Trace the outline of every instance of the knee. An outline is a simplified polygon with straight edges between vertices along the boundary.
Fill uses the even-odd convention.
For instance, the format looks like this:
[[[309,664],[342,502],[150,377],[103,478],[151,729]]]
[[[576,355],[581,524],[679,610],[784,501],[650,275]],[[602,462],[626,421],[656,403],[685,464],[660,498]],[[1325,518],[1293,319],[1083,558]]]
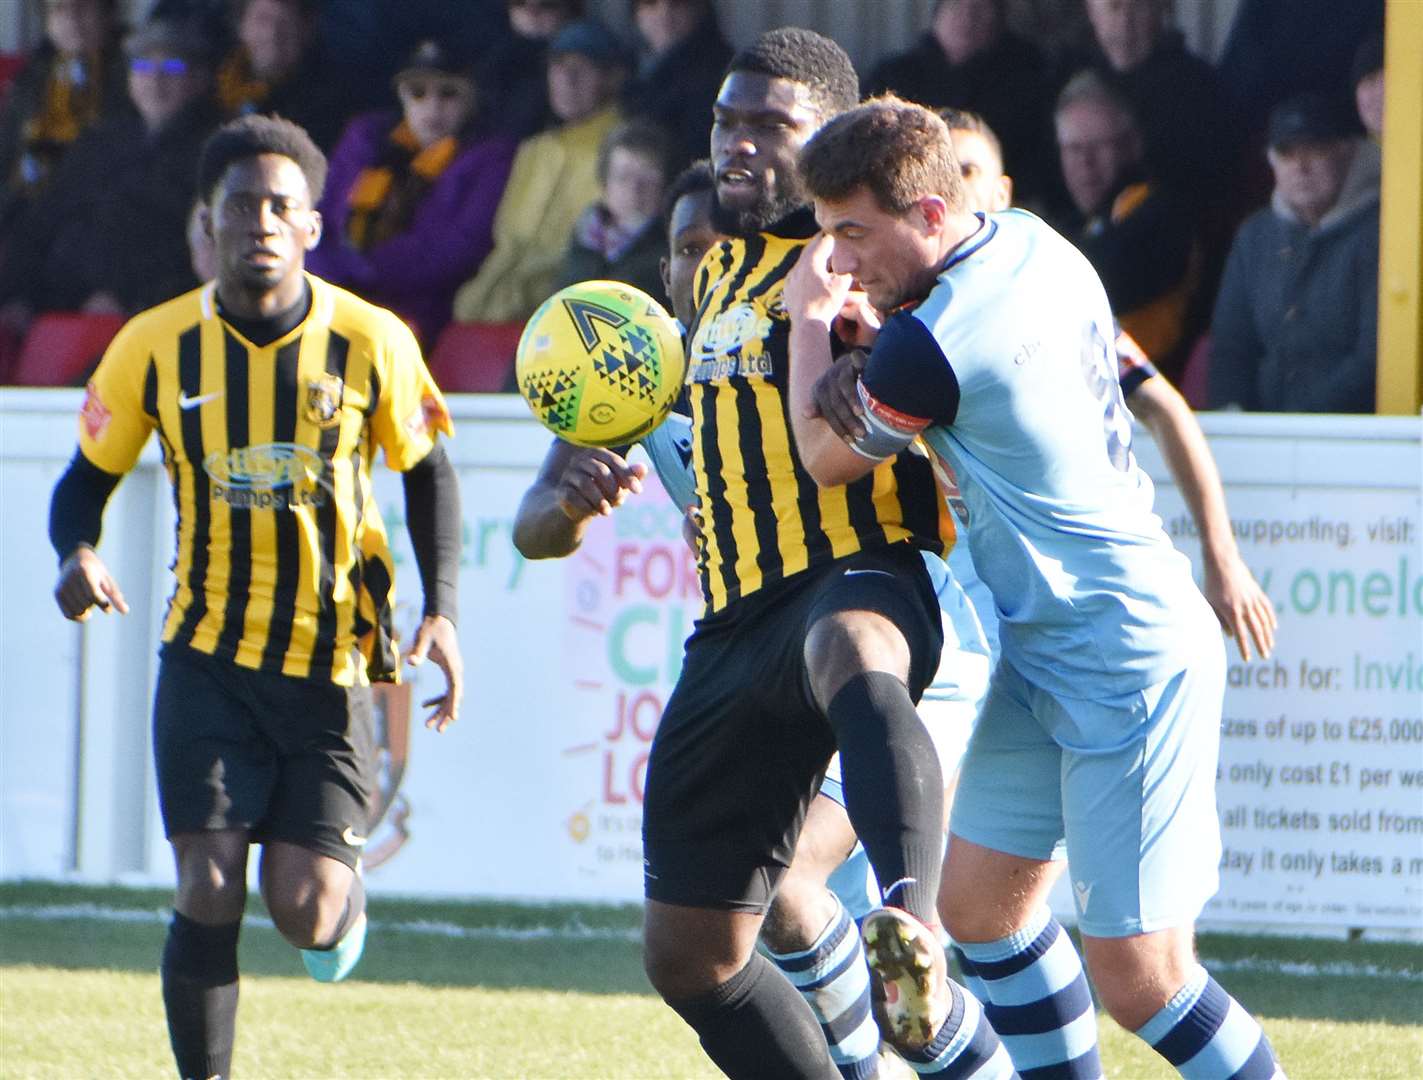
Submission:
[[[751,956],[718,955],[696,941],[682,941],[652,932],[644,935],[644,970],[651,985],[665,1001],[674,1002],[703,996],[727,981],[743,967]]]
[[[810,949],[836,911],[834,897],[824,885],[822,876],[804,871],[797,872],[794,864],[782,880],[762,926],[761,938],[772,951],[784,954]]]
[[[180,911],[202,923],[215,924],[235,921],[241,917],[246,901],[246,859],[225,859],[213,853],[191,852],[179,856],[176,906]]]
[[[343,917],[347,900],[347,890],[324,883],[298,883],[293,887],[272,887],[267,889],[264,897],[276,928],[290,944],[298,948],[312,948],[331,941]]]
[[[1199,971],[1193,948],[1193,936],[1186,932],[1161,931],[1151,934],[1118,939],[1084,939],[1088,971],[1102,1006],[1115,1021],[1128,1031],[1137,1031],[1157,1014]]]

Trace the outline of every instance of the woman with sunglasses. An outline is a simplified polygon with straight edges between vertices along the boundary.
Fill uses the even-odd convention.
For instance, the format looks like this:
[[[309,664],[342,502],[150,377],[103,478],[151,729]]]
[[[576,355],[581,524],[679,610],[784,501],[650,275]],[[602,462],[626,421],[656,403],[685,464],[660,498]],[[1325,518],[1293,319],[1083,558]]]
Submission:
[[[394,83],[401,110],[366,114],[351,121],[332,155],[326,193],[319,207],[326,225],[319,247],[306,259],[309,270],[403,316],[428,348],[449,320],[454,289],[475,273],[493,245],[492,222],[507,179],[516,144],[506,136],[491,131],[484,119],[480,90],[467,55],[449,41],[430,38],[419,43],[398,70]]]

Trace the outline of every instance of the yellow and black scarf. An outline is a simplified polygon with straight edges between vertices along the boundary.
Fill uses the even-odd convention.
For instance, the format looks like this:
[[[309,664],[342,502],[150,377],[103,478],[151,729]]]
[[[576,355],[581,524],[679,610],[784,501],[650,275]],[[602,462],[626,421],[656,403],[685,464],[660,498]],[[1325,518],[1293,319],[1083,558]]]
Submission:
[[[403,120],[390,132],[383,152],[374,164],[360,171],[345,199],[350,212],[345,229],[345,239],[354,249],[366,251],[406,230],[422,198],[454,160],[459,148],[459,140],[451,135],[422,149],[408,124]]]
[[[48,75],[38,109],[25,125],[18,183],[24,187],[33,189],[42,183],[67,147],[99,117],[102,108],[105,70],[102,55],[97,54],[81,59],[55,57]]]

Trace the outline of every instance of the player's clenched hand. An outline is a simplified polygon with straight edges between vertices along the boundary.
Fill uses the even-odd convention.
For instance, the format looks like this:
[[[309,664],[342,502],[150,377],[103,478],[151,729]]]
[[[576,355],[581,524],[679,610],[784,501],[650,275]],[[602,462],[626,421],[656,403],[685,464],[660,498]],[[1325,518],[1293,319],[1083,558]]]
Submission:
[[[623,501],[627,492],[640,493],[647,472],[645,464],[631,464],[611,450],[600,448],[580,448],[564,471],[556,490],[555,497],[560,508],[571,521],[578,522],[597,515],[607,515]]]
[[[54,591],[56,602],[66,618],[81,622],[86,620],[95,606],[106,613],[112,608],[126,615],[129,609],[121,591],[105,565],[94,550],[87,546],[80,546],[61,564],[59,580]]]
[[[828,327],[840,316],[851,290],[852,278],[848,275],[833,273],[829,264],[834,245],[834,238],[822,232],[806,245],[786,280],[783,295],[783,301],[792,321],[821,321]]]
[[[816,383],[812,391],[811,417],[821,416],[838,437],[851,443],[866,434],[857,386],[859,376],[866,362],[866,356],[863,351],[856,349],[838,359]]]
[[[428,656],[442,669],[446,682],[446,691],[444,695],[422,701],[422,707],[434,709],[426,718],[425,726],[441,733],[458,718],[463,692],[463,666],[455,627],[449,619],[441,615],[427,615],[422,619],[411,648],[404,659],[411,666],[420,666]]]
[[[1278,621],[1274,606],[1243,562],[1236,556],[1219,566],[1208,559],[1204,577],[1204,593],[1226,632],[1234,637],[1243,660],[1247,662],[1252,659],[1250,644],[1252,640],[1261,659],[1268,657],[1273,648]]]
[[[872,347],[882,325],[881,315],[870,303],[866,293],[853,287],[848,293],[840,311],[832,324],[832,329],[843,344],[850,347],[868,350]]]

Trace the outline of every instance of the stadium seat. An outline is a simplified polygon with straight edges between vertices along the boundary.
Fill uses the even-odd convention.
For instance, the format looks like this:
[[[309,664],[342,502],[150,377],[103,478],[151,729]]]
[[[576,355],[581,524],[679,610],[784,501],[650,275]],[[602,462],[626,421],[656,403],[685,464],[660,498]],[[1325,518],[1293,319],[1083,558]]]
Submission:
[[[127,319],[124,315],[59,312],[40,315],[31,326],[7,381],[18,386],[65,386],[77,384],[98,360],[111,340]]]
[[[500,392],[505,390],[511,380],[518,341],[523,328],[523,322],[453,322],[443,330],[431,354],[430,361],[431,372],[441,389],[448,392]]]
[[[1195,411],[1208,408],[1208,380],[1211,345],[1209,334],[1203,334],[1192,349],[1182,370],[1178,388],[1182,395]]]
[[[24,67],[27,59],[23,53],[0,52],[0,102],[3,102],[6,91]]]

